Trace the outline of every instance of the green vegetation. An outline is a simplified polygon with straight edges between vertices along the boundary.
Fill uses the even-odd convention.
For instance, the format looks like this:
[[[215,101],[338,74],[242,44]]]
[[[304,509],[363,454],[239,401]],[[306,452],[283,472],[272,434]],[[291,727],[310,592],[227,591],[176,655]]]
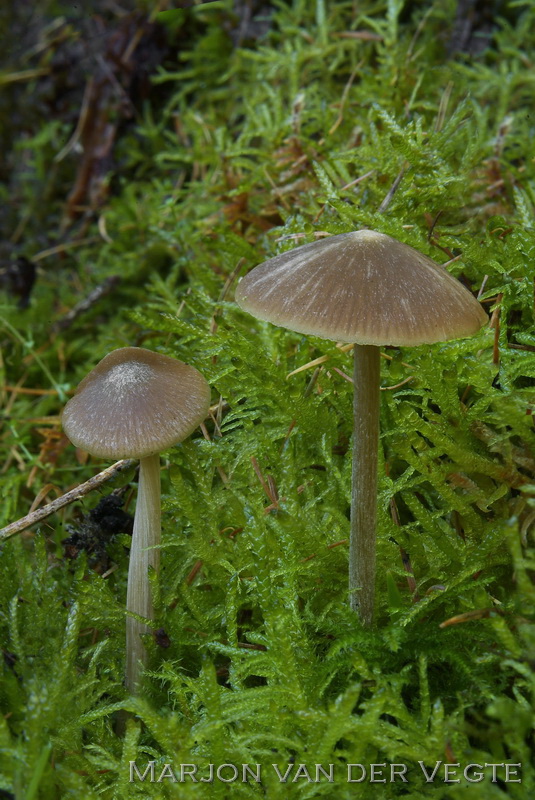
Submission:
[[[106,492],[123,487],[126,511],[136,478],[134,468],[38,525],[3,542],[0,557],[0,637],[4,652],[0,690],[0,791],[19,800],[157,798],[428,798],[454,800],[534,797],[535,625],[535,318],[534,3],[494,3],[492,22],[456,51],[456,2],[421,3],[392,0],[273,2],[244,23],[246,5],[223,0],[179,11],[161,3],[144,29],[136,93],[122,72],[103,86],[91,118],[114,126],[113,149],[94,128],[71,140],[86,99],[97,85],[105,30],[133,43],[148,4],[138,1],[138,16],[123,18],[106,9],[90,23],[64,2],[42,2],[35,39],[8,55],[0,80],[3,151],[1,217],[7,229],[2,257],[35,259],[38,271],[29,306],[17,309],[17,296],[3,294],[0,327],[3,430],[0,442],[1,525],[7,525],[110,465],[76,452],[62,435],[58,415],[77,382],[111,349],[135,344],[177,357],[201,370],[213,388],[212,414],[201,431],[162,458],[163,514],[162,573],[153,583],[156,619],[143,695],[132,699],[123,687],[125,606],[129,535],[123,530],[97,551],[66,555],[62,541]],[[471,339],[409,349],[387,348],[383,359],[376,626],[372,631],[358,627],[347,603],[351,412],[350,355],[333,344],[254,321],[232,302],[237,276],[286,248],[365,226],[393,235],[441,262],[479,296],[494,323]],[[262,783],[129,782],[131,760],[143,771],[153,759],[157,778],[165,765],[196,764],[262,765]],[[426,783],[419,760],[432,772],[436,762],[522,763],[522,782],[483,782]],[[409,783],[345,783],[346,763],[407,763]],[[287,763],[335,765],[336,782],[279,781],[272,764],[285,773]],[[15,3],[0,14],[15,33],[23,24]],[[83,185],[80,164],[91,152],[93,173]],[[76,305],[104,287],[103,295],[69,317]],[[95,59],[76,49],[92,35]],[[153,63],[150,85],[140,65]]]

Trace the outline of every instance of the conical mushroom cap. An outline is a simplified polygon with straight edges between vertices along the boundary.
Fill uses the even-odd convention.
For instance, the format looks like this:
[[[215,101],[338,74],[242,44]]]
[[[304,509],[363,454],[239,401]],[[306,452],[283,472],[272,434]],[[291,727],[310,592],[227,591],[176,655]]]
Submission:
[[[128,457],[142,458],[162,451],[186,438],[207,417],[210,401],[210,388],[203,376],[194,368],[176,359],[141,348],[125,347],[111,352],[81,381],[73,398],[66,404],[62,418],[63,431],[74,444],[95,456],[113,459]]]
[[[333,236],[297,248],[269,260],[256,267],[241,280],[236,290],[236,303],[257,318],[299,332],[337,341],[373,345],[390,345],[409,346],[469,336],[478,331],[487,319],[485,312],[469,291],[444,268],[411,247],[387,235],[369,229]]]

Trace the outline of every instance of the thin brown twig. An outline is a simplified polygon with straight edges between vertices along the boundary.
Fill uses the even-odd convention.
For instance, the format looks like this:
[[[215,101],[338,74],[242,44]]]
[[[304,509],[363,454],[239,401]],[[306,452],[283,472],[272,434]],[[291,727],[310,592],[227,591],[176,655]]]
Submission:
[[[6,539],[13,535],[29,528],[71,503],[80,499],[101,486],[121,472],[129,468],[137,462],[133,459],[124,459],[117,462],[100,473],[39,509],[12,523],[0,530],[0,540]]]
[[[353,384],[353,379],[340,369],[336,367],[332,367],[333,371],[334,371],[347,381],[352,384]]]
[[[201,569],[203,565],[203,560],[197,560],[187,576],[185,581],[188,586],[190,586]]]
[[[278,508],[279,506],[278,498],[274,486],[266,481],[262,473],[256,457],[251,457],[250,460],[254,471],[266,495],[274,508]]]
[[[409,376],[400,382],[394,385],[382,387],[381,385],[380,389],[381,391],[394,390],[401,387],[402,386],[414,379],[414,376]]]
[[[57,487],[50,483],[49,483],[42,487],[39,491],[31,505],[29,514],[34,513],[41,503],[51,491],[55,491],[58,496],[60,493]]]
[[[35,395],[39,396],[44,395],[56,395],[58,394],[57,390],[53,389],[44,389],[26,388],[5,384],[0,387],[1,390],[4,391],[14,392],[17,394]]]
[[[381,35],[368,31],[363,30],[361,31],[350,31],[334,32],[332,35],[337,38],[346,39],[350,39],[366,41],[381,41],[384,39]]]
[[[326,548],[328,549],[332,549],[339,546],[343,545],[347,545],[350,541],[347,539],[343,539],[336,542],[327,545]],[[318,553],[313,553],[308,556],[301,559],[301,563],[305,563],[317,557]]]

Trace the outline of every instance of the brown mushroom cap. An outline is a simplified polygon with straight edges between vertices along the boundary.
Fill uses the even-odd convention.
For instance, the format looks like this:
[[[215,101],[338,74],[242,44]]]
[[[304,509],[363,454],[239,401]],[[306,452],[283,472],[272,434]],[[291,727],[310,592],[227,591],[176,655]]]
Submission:
[[[387,235],[369,230],[361,230],[326,238],[294,249],[268,260],[255,268],[239,282],[236,293],[236,303],[255,317],[298,332],[338,341],[371,345],[389,345],[410,346],[447,340],[472,335],[487,321],[487,315],[469,291],[443,267],[411,247]]]
[[[194,368],[176,359],[141,348],[125,347],[111,352],[81,381],[73,398],[66,404],[62,418],[63,431],[75,445],[96,456],[115,459],[124,457],[141,458],[158,453],[186,438],[207,417],[210,400],[210,388],[203,376]]]

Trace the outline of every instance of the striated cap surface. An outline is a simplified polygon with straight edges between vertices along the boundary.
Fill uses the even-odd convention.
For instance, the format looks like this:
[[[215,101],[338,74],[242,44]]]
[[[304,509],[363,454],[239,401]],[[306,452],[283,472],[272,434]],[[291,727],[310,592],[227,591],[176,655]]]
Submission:
[[[141,348],[125,347],[111,352],[81,381],[73,398],[66,404],[62,418],[64,432],[73,444],[96,456],[113,459],[122,458],[141,458],[160,452],[186,438],[207,417],[210,401],[210,388],[203,376],[194,368],[176,359]]]
[[[408,346],[441,341],[473,335],[487,320],[487,316],[479,303],[466,288],[443,267],[413,248],[387,235],[369,229],[333,236],[302,246],[271,259],[254,268],[238,284],[235,299],[239,306],[257,318],[298,332],[349,343]]]

